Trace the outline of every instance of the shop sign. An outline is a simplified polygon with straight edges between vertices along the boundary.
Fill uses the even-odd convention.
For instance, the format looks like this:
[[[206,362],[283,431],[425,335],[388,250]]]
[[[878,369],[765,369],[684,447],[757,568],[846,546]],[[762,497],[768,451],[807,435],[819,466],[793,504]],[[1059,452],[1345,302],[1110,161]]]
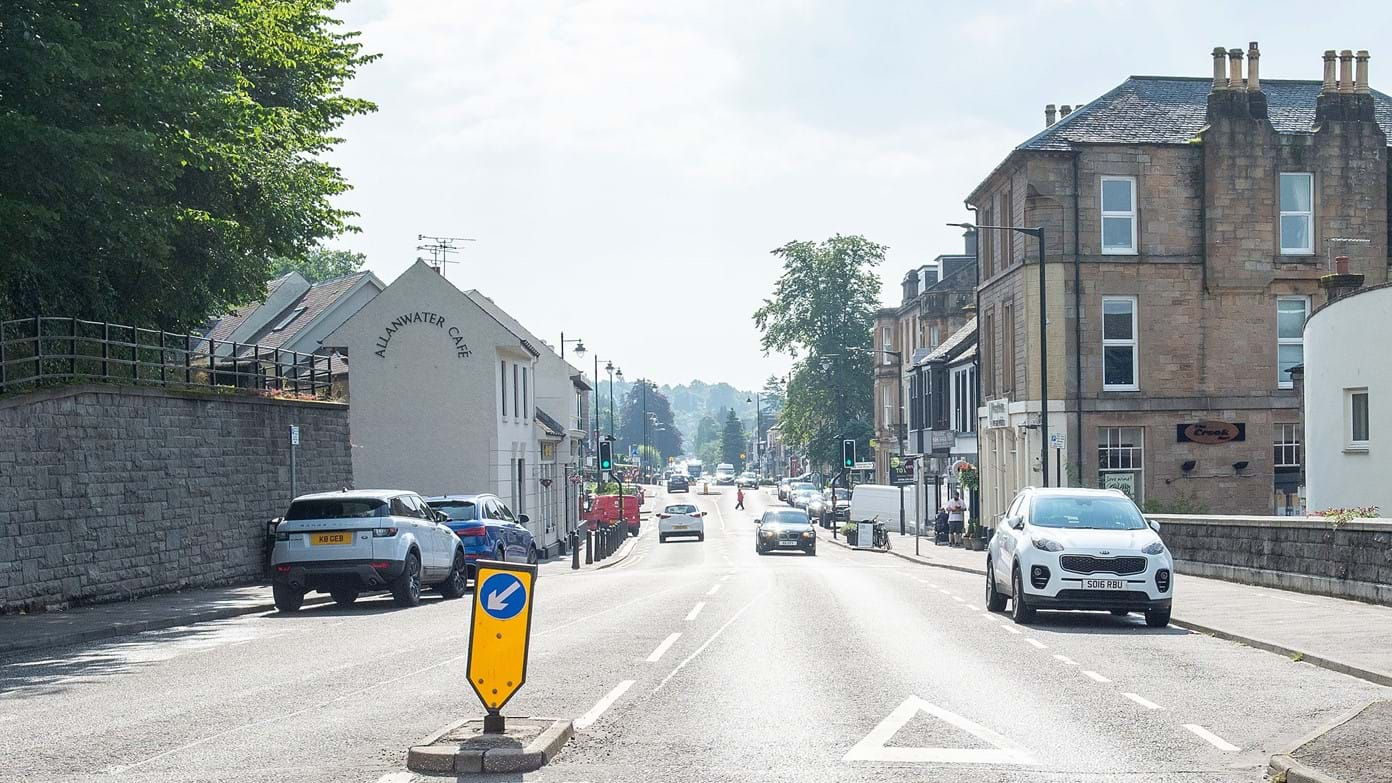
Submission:
[[[1106,472],[1101,475],[1103,489],[1119,489],[1134,500],[1136,496],[1136,472]]]
[[[1189,442],[1209,445],[1230,442],[1238,442],[1245,441],[1245,423],[1232,423],[1214,420],[1205,420],[1188,424],[1182,423],[1176,425],[1177,442]]]
[[[1008,426],[1009,422],[1008,405],[1008,399],[1003,398],[992,400],[987,401],[988,428],[1002,428]]]
[[[447,325],[445,318],[436,313],[425,311],[416,311],[399,315],[387,324],[382,335],[377,339],[375,354],[384,359],[389,345],[394,334],[408,325],[419,324],[436,327],[445,333],[452,342],[457,358],[467,358],[473,353],[464,339],[461,329],[454,325]]]

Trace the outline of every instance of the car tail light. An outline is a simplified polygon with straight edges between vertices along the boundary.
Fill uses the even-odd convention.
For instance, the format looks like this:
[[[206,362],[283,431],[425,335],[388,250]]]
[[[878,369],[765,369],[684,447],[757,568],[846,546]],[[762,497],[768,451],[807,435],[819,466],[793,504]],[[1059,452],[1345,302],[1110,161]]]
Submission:
[[[395,537],[398,533],[398,528],[394,527],[388,527],[386,528],[378,528],[373,530],[373,537],[376,538]]]
[[[484,537],[486,534],[486,529],[484,525],[475,526],[461,527],[456,531],[458,536],[462,538],[471,538]]]
[[[276,571],[283,574],[287,573],[291,570],[291,566],[287,564],[281,564],[276,566]]]
[[[1159,592],[1168,592],[1170,588],[1171,573],[1169,569],[1161,569],[1156,572],[1155,579],[1156,586]]]
[[[370,563],[370,565],[373,569],[380,570],[385,570],[391,567],[391,563],[386,561],[375,561]]]
[[[1050,576],[1050,572],[1047,567],[1040,565],[1031,566],[1031,576],[1030,574],[1031,584],[1037,589],[1043,589],[1047,586]]]

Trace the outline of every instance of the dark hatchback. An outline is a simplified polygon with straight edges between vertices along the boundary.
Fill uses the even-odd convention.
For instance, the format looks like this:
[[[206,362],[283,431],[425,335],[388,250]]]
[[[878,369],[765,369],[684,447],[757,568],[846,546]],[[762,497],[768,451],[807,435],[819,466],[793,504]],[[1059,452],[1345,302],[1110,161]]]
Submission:
[[[756,533],[756,551],[760,556],[772,551],[800,551],[812,556],[816,555],[816,533],[808,515],[803,510],[782,508],[767,510],[760,519]]]
[[[678,475],[673,475],[668,478],[666,484],[666,489],[669,493],[678,491],[685,492],[689,492],[689,483],[686,476]]]

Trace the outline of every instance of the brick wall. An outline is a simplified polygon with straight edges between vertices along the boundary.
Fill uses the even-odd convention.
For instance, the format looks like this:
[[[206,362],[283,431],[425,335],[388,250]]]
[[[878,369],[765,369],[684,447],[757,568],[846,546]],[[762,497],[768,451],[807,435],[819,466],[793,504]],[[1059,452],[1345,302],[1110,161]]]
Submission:
[[[263,577],[265,521],[282,514],[290,498],[288,428],[293,423],[302,427],[297,470],[299,493],[332,489],[353,483],[346,404],[281,401],[253,397],[105,386],[82,386],[49,390],[0,401],[0,612],[126,599],[175,589],[246,583]]]
[[[1336,528],[1325,519],[1292,517],[1148,516],[1161,524],[1161,536],[1176,558],[1178,571],[1182,573],[1392,605],[1392,520],[1355,520]]]

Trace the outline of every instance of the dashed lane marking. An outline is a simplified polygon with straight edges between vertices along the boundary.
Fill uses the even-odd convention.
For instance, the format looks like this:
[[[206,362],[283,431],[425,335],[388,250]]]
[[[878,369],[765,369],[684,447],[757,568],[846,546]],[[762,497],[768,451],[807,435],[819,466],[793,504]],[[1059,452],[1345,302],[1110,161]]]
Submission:
[[[686,616],[684,621],[692,621],[697,617],[705,606],[705,602],[698,602]]]
[[[674,632],[664,639],[653,651],[646,659],[647,662],[658,662],[682,634],[678,632]]]
[[[651,693],[656,693],[660,690],[678,673],[688,664],[698,656],[711,644],[731,625],[740,618],[744,612],[761,601],[770,589],[766,584],[764,589],[748,603],[739,609],[703,643],[689,656],[680,663],[667,675],[659,683]]]
[[[951,598],[955,601],[956,601],[960,603],[964,603],[964,599],[958,596],[952,594]]]
[[[1008,625],[1004,625],[1001,627],[1008,632],[1012,634],[1020,635],[1022,632],[1012,626]]]
[[[1025,641],[1031,645],[1038,649],[1047,649],[1047,646],[1041,642],[1033,638],[1026,638]]]
[[[1163,709],[1160,705],[1154,703],[1134,693],[1122,693],[1122,696],[1134,702],[1147,709],[1154,710]]]
[[[634,684],[635,680],[626,680],[621,682],[607,694],[603,697],[588,711],[574,722],[574,728],[583,729],[591,725],[616,701]]]
[[[1083,670],[1082,674],[1095,681],[1101,683],[1110,683],[1111,680],[1100,674],[1094,671],[1088,670]]]
[[[1185,728],[1214,746],[1219,749],[1228,752],[1235,752],[1240,751],[1240,748],[1232,744],[1201,726],[1196,724],[1182,724]]]
[[[963,607],[971,611],[980,611],[981,607],[969,604],[965,604]]]
[[[710,596],[716,594],[719,590],[722,584],[717,583],[710,588],[706,595]]]
[[[1066,656],[1057,654],[1053,657],[1067,665],[1078,665],[1077,663]]]

